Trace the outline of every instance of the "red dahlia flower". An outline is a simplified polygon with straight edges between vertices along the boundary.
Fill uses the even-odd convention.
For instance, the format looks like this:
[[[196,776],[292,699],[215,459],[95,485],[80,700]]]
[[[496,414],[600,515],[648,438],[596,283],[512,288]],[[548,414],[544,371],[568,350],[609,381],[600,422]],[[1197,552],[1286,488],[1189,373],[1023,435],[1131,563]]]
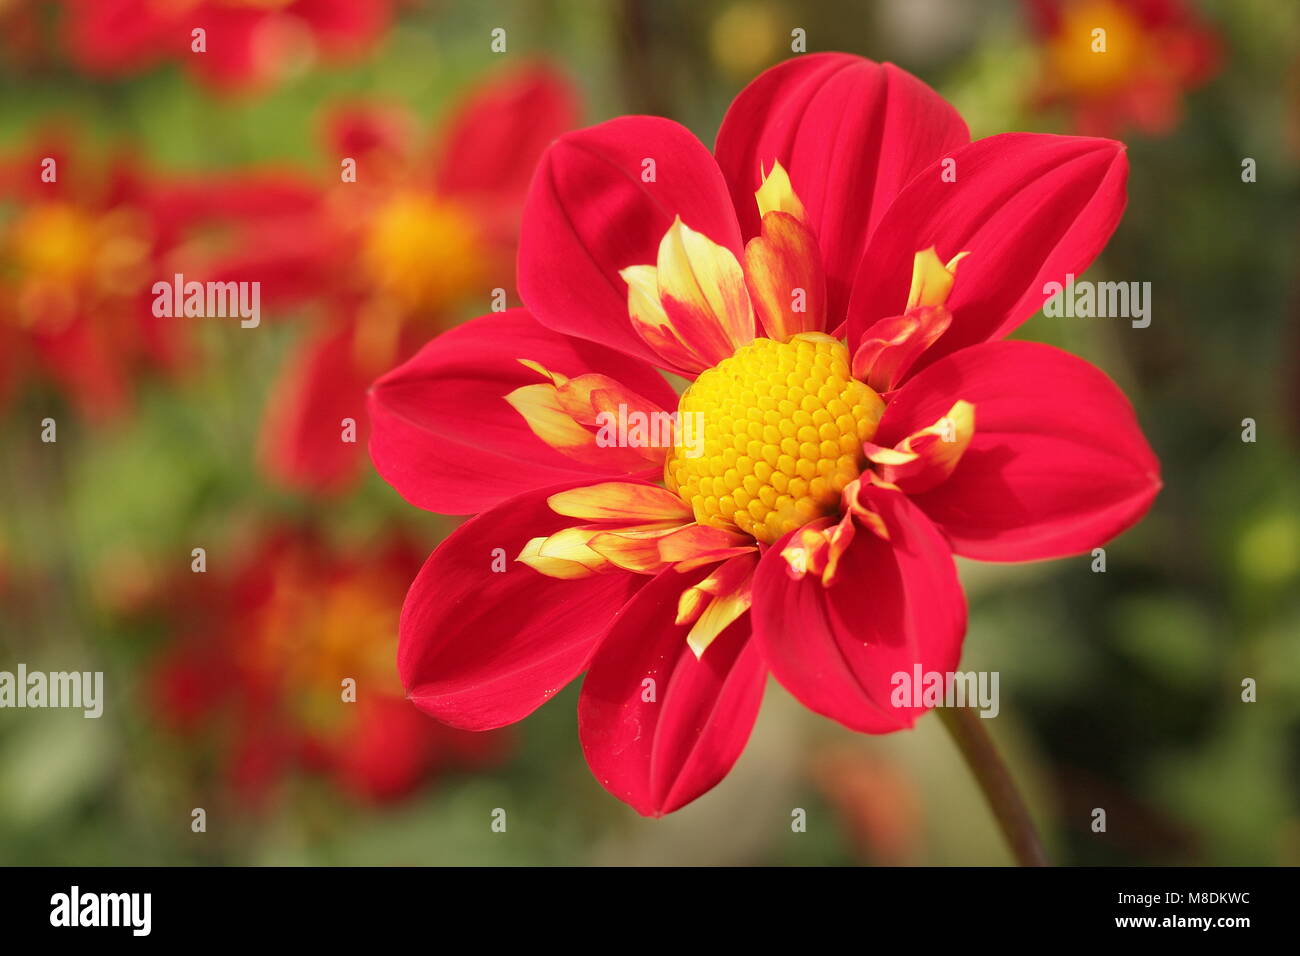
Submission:
[[[335,492],[351,484],[363,457],[367,386],[449,324],[466,301],[489,302],[496,287],[513,291],[511,263],[521,207],[531,173],[547,143],[577,122],[576,94],[562,76],[540,63],[507,72],[474,89],[449,115],[434,143],[421,142],[412,119],[402,111],[371,106],[344,108],[329,118],[328,135],[334,158],[324,185],[301,178],[296,190],[282,175],[245,178],[221,194],[234,213],[235,252],[217,256],[205,270],[218,280],[260,279],[266,303],[276,306],[324,302],[322,320],[294,355],[271,395],[261,440],[263,465],[278,482],[301,491]],[[361,441],[341,441],[341,421],[355,420]],[[340,181],[342,160],[355,161],[355,181]]]
[[[1204,83],[1217,71],[1220,46],[1217,33],[1199,18],[1185,0],[1026,0],[1042,46],[1042,75],[1038,97],[1043,106],[1063,105],[1073,113],[1075,129],[1087,135],[1114,135],[1130,125],[1150,135],[1170,132],[1180,118],[1182,93]]]
[[[286,71],[320,59],[334,61],[358,55],[374,45],[387,29],[392,17],[392,0],[189,0],[182,2],[151,0],[66,0],[62,28],[71,56],[82,69],[111,76],[134,73],[165,61],[181,61],[208,85],[225,90],[248,90],[266,85]],[[193,50],[193,30],[205,30],[204,51]]]
[[[391,668],[400,584],[418,568],[419,555],[406,541],[391,537],[372,550],[344,557],[313,535],[284,531],[267,535],[224,576],[214,567],[218,587],[200,587],[189,579],[184,619],[200,622],[198,631],[178,629],[153,671],[154,704],[168,726],[188,736],[212,738],[234,792],[249,805],[259,805],[277,779],[297,767],[319,773],[358,799],[376,803],[405,796],[435,770],[485,765],[501,756],[504,740],[498,735],[476,735],[433,724],[407,706]],[[355,701],[343,700],[343,680],[355,681]]]
[[[415,505],[451,513],[479,512],[436,549],[412,585],[403,608],[398,666],[410,699],[452,726],[483,730],[523,718],[585,669],[578,718],[585,756],[602,785],[645,815],[670,812],[710,789],[729,769],[747,741],[769,671],[806,706],[856,730],[879,733],[910,727],[925,708],[891,700],[891,674],[956,668],[967,618],[952,554],[1003,562],[1079,554],[1119,533],[1146,512],[1159,486],[1158,466],[1120,390],[1097,368],[1047,345],[999,340],[1041,307],[1045,283],[1084,271],[1118,223],[1125,201],[1125,148],[1109,140],[1008,133],[971,143],[963,119],[929,87],[894,66],[828,53],[799,57],[765,72],[739,95],[724,118],[713,157],[685,128],[663,118],[625,117],[561,137],[544,155],[525,206],[518,266],[525,308],[477,319],[442,336],[373,386],[371,455],[380,473]],[[678,431],[668,442],[614,441],[609,423],[678,410]],[[656,368],[692,380],[679,398]]]
[[[133,379],[146,368],[173,373],[182,367],[186,352],[177,326],[152,314],[150,284],[165,271],[165,260],[187,228],[184,217],[168,205],[157,176],[146,172],[128,155],[107,164],[50,136],[0,161],[0,400],[24,378],[43,378],[55,384],[85,417],[104,421],[129,406]]]

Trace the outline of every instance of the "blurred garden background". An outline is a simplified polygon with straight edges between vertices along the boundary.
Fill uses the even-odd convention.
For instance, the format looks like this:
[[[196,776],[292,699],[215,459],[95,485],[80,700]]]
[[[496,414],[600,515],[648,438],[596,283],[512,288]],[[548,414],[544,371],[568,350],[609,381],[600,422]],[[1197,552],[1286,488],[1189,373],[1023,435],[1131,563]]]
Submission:
[[[646,820],[604,792],[585,767],[574,721],[577,683],[516,728],[479,736],[443,729],[403,700],[393,664],[398,609],[414,570],[456,522],[413,509],[375,475],[365,455],[364,387],[443,328],[489,310],[497,288],[514,304],[512,241],[532,162],[559,132],[631,112],[677,118],[710,145],[731,97],[798,43],[898,62],[956,104],[976,137],[1016,129],[1115,136],[1129,145],[1129,210],[1088,278],[1151,282],[1152,322],[1036,316],[1016,334],[1081,354],[1121,383],[1163,465],[1164,488],[1148,518],[1108,547],[1104,574],[1089,556],[1025,566],[960,564],[972,611],[962,668],[1000,672],[1001,711],[991,730],[1026,790],[1054,861],[1066,864],[1300,864],[1300,6],[1290,0],[494,0],[194,0],[0,0],[0,669],[104,671],[104,716],[72,710],[0,710],[0,864],[1004,864],[1010,859],[965,766],[933,716],[889,738],[861,737],[808,713],[772,683],[752,741],[733,773],[699,801],[664,820]],[[152,316],[150,286],[173,275],[262,281],[261,322]],[[1106,23],[1114,49],[1104,68],[1082,51],[1093,23]],[[339,674],[358,678],[358,702],[340,703]],[[190,21],[207,25],[207,52],[191,52]],[[367,157],[356,183],[343,181],[343,157]],[[358,442],[339,442],[338,421],[356,417]],[[508,832],[492,832],[494,809],[507,810]],[[1095,807],[1107,809],[1107,832],[1092,831]],[[791,830],[794,809],[807,810],[807,832]],[[1242,702],[1244,679],[1257,682],[1257,701]]]

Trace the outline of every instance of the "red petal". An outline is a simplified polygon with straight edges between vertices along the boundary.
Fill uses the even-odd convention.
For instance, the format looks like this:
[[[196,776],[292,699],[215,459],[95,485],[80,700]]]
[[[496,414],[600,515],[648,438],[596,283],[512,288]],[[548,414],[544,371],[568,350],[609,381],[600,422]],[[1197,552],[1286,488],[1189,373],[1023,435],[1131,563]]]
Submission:
[[[350,721],[309,742],[319,750],[323,762],[344,790],[366,801],[381,802],[398,799],[415,789],[434,764],[438,730],[448,734],[461,732],[442,729],[400,697],[373,694],[358,696]]]
[[[1115,383],[1096,367],[1050,346],[1021,340],[979,345],[951,355],[917,374],[892,397],[873,441],[887,446],[907,435],[916,423],[934,422],[959,397],[975,404],[974,438],[951,476],[943,484],[912,499],[946,533],[958,555],[992,561],[1036,560],[1086,552],[1131,526],[1147,511],[1160,487],[1159,464],[1141,431],[1132,408]]]
[[[541,63],[513,70],[480,87],[461,105],[448,124],[437,175],[438,191],[451,195],[475,194],[496,201],[521,202],[542,152],[553,139],[573,127],[578,121],[577,93],[563,76]]]
[[[533,434],[522,417],[503,397],[518,387],[537,383],[537,373],[520,364],[517,359],[531,359],[562,375],[574,376],[598,370],[664,407],[675,408],[677,399],[665,379],[648,367],[599,345],[561,336],[542,327],[523,309],[477,318],[438,337],[407,362],[382,377],[372,388],[370,399],[372,431],[369,451],[379,473],[414,505],[443,513],[463,514],[481,511],[523,491],[582,478],[619,477],[626,472],[586,466],[559,453]]]
[[[789,535],[766,552],[756,572],[752,610],[754,635],[775,678],[806,706],[855,730],[880,734],[910,727],[925,709],[891,704],[891,677],[899,671],[912,676],[914,667],[945,673],[957,668],[966,624],[966,606],[946,540],[902,493],[864,484],[859,498],[880,513],[889,534],[888,542],[863,526],[841,558],[835,583],[827,589],[815,574],[793,579],[781,554]]]
[[[306,343],[276,384],[270,398],[260,440],[262,462],[271,476],[288,488],[326,493],[343,489],[354,476],[367,433],[366,398],[367,380],[360,374],[354,352],[355,326],[350,322]],[[343,419],[354,420],[355,443],[343,442]]]
[[[716,785],[732,767],[747,741],[761,703],[766,671],[750,638],[747,614],[721,633],[698,661],[686,642],[691,627],[674,624],[681,593],[707,575],[705,568],[683,575],[670,568],[656,577],[626,607],[593,659],[579,700],[579,729],[588,764],[605,789],[646,816],[659,816],[680,808]]]
[[[181,41],[189,35],[177,29],[171,16],[135,0],[70,0],[60,22],[64,42],[74,60],[82,67],[95,72],[124,73],[148,67],[162,58],[189,46]]]
[[[745,237],[759,233],[759,218],[754,193],[761,183],[761,169],[770,170],[775,160],[783,163],[818,235],[827,279],[832,328],[842,322],[851,286],[868,240],[894,199],[912,177],[942,155],[969,141],[969,131],[958,113],[926,84],[896,67],[844,54],[827,53],[798,56],[763,73],[739,94],[724,118],[716,144],[717,161],[727,178]]]
[[[575,581],[549,578],[514,560],[530,537],[549,535],[574,522],[547,507],[547,496],[566,489],[567,485],[528,492],[466,522],[436,549],[412,584],[402,610],[398,662],[401,679],[415,705],[447,724],[467,730],[487,730],[523,719],[580,673],[618,610],[649,578],[631,573],[613,572]],[[492,570],[504,551],[504,571]]]
[[[309,31],[308,43],[324,58],[335,59],[356,55],[375,42],[391,20],[390,0],[298,0],[291,11],[262,10],[238,5],[204,4],[187,16],[183,8],[171,15],[178,17],[173,36],[187,44],[190,25],[203,27],[207,32],[207,54],[187,57],[190,68],[214,85],[227,90],[244,91],[279,77],[285,64],[300,52],[304,39],[301,35],[304,27]]]
[[[292,47],[286,47],[286,40],[293,44],[292,33],[277,29],[276,21],[268,16],[266,11],[244,8],[215,7],[206,4],[193,12],[193,26],[205,29],[208,52],[186,58],[186,66],[206,82],[226,92],[248,92],[279,78],[281,67],[291,53]],[[183,36],[183,22],[175,24],[175,33]]]
[[[1106,242],[1120,220],[1126,201],[1127,162],[1123,144],[1109,140],[1021,133],[989,137],[952,152],[956,182],[944,182],[942,161],[921,173],[896,200],[873,237],[858,273],[849,310],[849,342],[855,347],[861,334],[878,319],[902,313],[907,301],[915,252],[934,246],[943,260],[969,250],[946,306],[954,316],[949,330],[913,365],[913,372],[960,348],[1007,335],[1039,309],[1048,297],[1043,287],[1051,281],[1064,282],[1067,273],[1082,274]]]
[[[330,56],[344,56],[360,52],[383,35],[392,21],[394,3],[390,0],[312,0],[307,2],[298,1],[291,12],[308,23],[325,53]]]
[[[556,331],[592,340],[661,365],[662,361],[632,328],[628,312],[628,286],[618,271],[630,266],[656,264],[660,241],[678,215],[690,227],[741,257],[742,244],[724,180],[707,149],[685,128],[664,118],[624,117],[562,136],[543,156],[526,200],[518,257],[518,288],[537,321]],[[654,161],[654,182],[642,181],[649,160]]]
[[[177,249],[176,271],[201,274],[209,281],[259,281],[263,312],[317,300],[323,291],[339,285],[339,263],[354,255],[346,236],[328,216],[319,188],[293,171],[268,168],[220,177],[192,178],[165,188],[154,199],[151,207],[161,224],[165,241],[182,243],[189,238],[211,234],[212,242],[196,241]],[[163,278],[171,281],[171,270]]]
[[[331,155],[336,159],[351,157],[379,156],[383,160],[391,161],[408,155],[417,140],[414,117],[406,108],[384,102],[361,101],[332,106],[325,118],[324,138]]]
[[[120,415],[131,403],[129,368],[129,329],[121,326],[115,329],[99,317],[88,315],[75,315],[63,327],[53,332],[34,330],[29,339],[35,354],[49,375],[88,419],[102,423]]]

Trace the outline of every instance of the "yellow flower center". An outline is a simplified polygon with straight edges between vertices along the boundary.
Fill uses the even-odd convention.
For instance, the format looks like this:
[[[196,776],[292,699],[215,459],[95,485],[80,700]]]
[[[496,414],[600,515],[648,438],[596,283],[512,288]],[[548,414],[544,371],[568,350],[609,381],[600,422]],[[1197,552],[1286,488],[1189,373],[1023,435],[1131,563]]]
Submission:
[[[1101,94],[1122,86],[1142,63],[1146,52],[1142,27],[1127,9],[1113,0],[1079,0],[1063,8],[1059,31],[1050,44],[1049,51],[1058,80],[1069,92],[1084,95]]]
[[[465,296],[482,277],[483,249],[471,216],[455,204],[416,192],[396,195],[381,207],[369,225],[362,252],[363,264],[373,282],[399,306],[407,309],[432,311],[448,307]]]
[[[73,309],[78,296],[97,306],[107,299],[130,296],[147,275],[149,243],[148,228],[137,211],[122,206],[103,213],[83,211],[68,203],[53,201],[31,205],[8,224],[7,235],[0,235],[0,260],[8,260],[17,278],[16,306],[10,317],[22,327],[57,328]]]
[[[339,705],[343,678],[355,679],[358,694],[401,694],[392,666],[397,619],[395,597],[391,582],[378,573],[352,574],[324,585],[315,579],[321,572],[313,566],[295,560],[274,572],[274,593],[252,623],[255,633],[244,649],[246,665],[259,674],[297,690],[293,702],[301,717],[319,728],[333,724],[342,712]]]
[[[688,428],[688,418],[703,429],[703,453],[685,444],[675,448],[665,463],[665,484],[689,503],[699,524],[742,531],[767,544],[813,519],[838,512],[841,491],[862,472],[866,459],[861,445],[874,435],[885,404],[871,388],[851,377],[849,351],[843,343],[822,333],[802,333],[783,343],[764,338],[755,339],[712,368],[705,370],[680,397],[679,420]]]
[[[20,270],[65,281],[77,279],[88,270],[94,256],[96,243],[93,223],[88,216],[69,205],[58,203],[38,204],[14,225],[13,251]]]

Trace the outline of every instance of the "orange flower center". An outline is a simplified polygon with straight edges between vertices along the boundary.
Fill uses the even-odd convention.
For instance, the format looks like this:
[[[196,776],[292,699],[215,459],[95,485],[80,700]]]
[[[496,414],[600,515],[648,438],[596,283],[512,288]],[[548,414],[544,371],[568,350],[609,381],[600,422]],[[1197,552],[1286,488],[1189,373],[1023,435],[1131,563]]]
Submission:
[[[422,193],[409,192],[399,194],[384,202],[367,225],[361,252],[362,265],[375,286],[399,308],[430,313],[448,307],[472,292],[483,277],[483,243],[468,211],[455,203]]]
[[[343,680],[350,678],[355,681],[357,699],[366,694],[401,694],[392,666],[400,596],[373,575],[358,575],[322,583],[311,580],[312,568],[291,567],[278,573],[274,594],[257,619],[248,665],[267,679],[294,690],[297,708],[316,725],[329,725],[342,717]]]
[[[18,269],[25,273],[67,282],[78,281],[90,270],[96,247],[95,233],[91,217],[71,205],[62,203],[45,203],[34,206],[18,219],[12,229],[11,252]]]
[[[136,211],[121,207],[102,214],[88,212],[66,202],[43,202],[28,207],[12,222],[0,250],[15,272],[17,286],[16,307],[10,314],[22,327],[57,327],[70,318],[78,305],[93,309],[113,298],[131,295],[146,278],[149,243],[147,230]]]
[[[1124,85],[1140,67],[1146,52],[1142,26],[1124,6],[1111,0],[1083,0],[1065,5],[1059,29],[1049,43],[1048,54],[1057,80],[1067,91],[1087,96],[1104,93]]]

